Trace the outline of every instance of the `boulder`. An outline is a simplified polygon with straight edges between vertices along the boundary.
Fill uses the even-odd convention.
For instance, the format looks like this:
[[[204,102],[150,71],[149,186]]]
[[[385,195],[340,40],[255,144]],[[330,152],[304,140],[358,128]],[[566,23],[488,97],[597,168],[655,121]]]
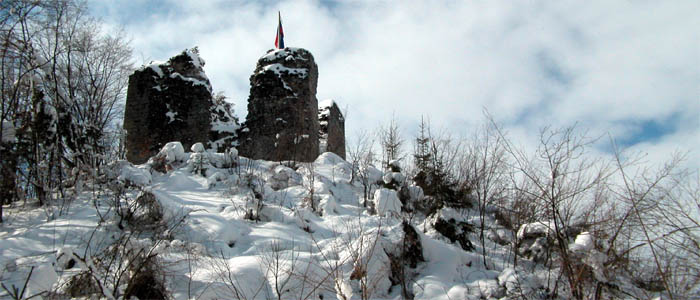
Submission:
[[[458,242],[462,249],[466,251],[474,251],[474,246],[468,238],[468,233],[473,231],[473,225],[462,221],[458,221],[453,218],[449,218],[449,220],[446,220],[441,217],[438,217],[434,225],[435,230],[439,233],[447,238],[453,243]]]

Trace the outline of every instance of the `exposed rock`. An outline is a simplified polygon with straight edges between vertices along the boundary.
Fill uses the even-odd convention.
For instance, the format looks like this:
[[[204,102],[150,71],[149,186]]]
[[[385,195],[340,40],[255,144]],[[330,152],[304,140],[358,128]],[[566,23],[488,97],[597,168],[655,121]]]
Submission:
[[[131,209],[126,216],[126,219],[130,225],[142,229],[153,229],[160,228],[162,229],[164,217],[163,209],[160,203],[152,192],[144,191],[139,194],[132,205],[130,205]]]
[[[212,148],[223,151],[232,146],[232,137],[238,125],[231,112],[231,106],[221,102],[217,103],[213,100],[211,84],[203,70],[204,62],[199,56],[196,48],[186,50],[164,63],[156,62],[146,65],[134,72],[129,78],[124,123],[124,127],[127,131],[126,145],[127,151],[127,158],[131,163],[140,164],[146,162],[148,158],[156,154],[169,141],[180,141],[186,149],[193,144],[199,142],[217,141]]]
[[[553,247],[557,245],[557,233],[555,225],[553,221],[540,221],[521,225],[516,235],[517,239],[517,253],[536,262],[543,262],[548,258]],[[568,237],[573,237],[578,235],[582,230],[582,226],[571,226],[563,228],[560,224],[559,229],[564,239],[568,240]]]
[[[301,185],[303,179],[301,175],[292,169],[286,166],[281,165],[277,165],[272,171],[272,175],[269,180],[271,188],[274,190],[278,190],[286,188],[290,186]]]
[[[345,138],[344,117],[334,100],[324,100],[319,103],[319,112],[318,117],[320,126],[319,141],[320,152],[332,152],[345,159]]]
[[[13,151],[10,143],[0,142],[0,205],[8,204],[15,200],[17,183],[16,178],[16,173],[18,162],[17,154]]]
[[[76,298],[99,294],[100,290],[99,284],[95,281],[94,276],[88,271],[83,271],[75,275],[74,275],[68,280],[64,289],[64,292],[71,297]]]
[[[162,266],[158,265],[155,255],[149,256],[141,254],[136,257],[132,258],[136,263],[130,264],[131,268],[130,272],[131,276],[124,292],[124,299],[170,299],[165,283],[165,275],[162,271]]]
[[[216,152],[225,152],[229,151],[238,144],[236,132],[240,127],[238,124],[238,120],[234,114],[233,105],[230,103],[225,101],[223,96],[215,96],[213,100],[215,104],[210,108],[211,122],[211,129],[209,132],[209,139],[206,147],[215,151]]]
[[[442,218],[438,218],[433,227],[441,234],[450,240],[452,243],[457,242],[460,244],[461,248],[467,251],[473,251],[474,247],[468,238],[468,232],[473,232],[473,225],[461,221],[457,221],[451,217],[448,221]]]
[[[401,189],[400,188],[405,182],[405,177],[402,173],[389,171],[384,174],[382,178],[383,182],[383,186],[388,189],[392,189],[397,191]]]
[[[406,212],[412,212],[415,210],[416,204],[422,202],[425,197],[422,190],[419,186],[413,185],[402,185],[399,190],[398,193],[399,198],[402,203],[402,209]]]
[[[403,255],[403,260],[408,263],[411,268],[416,268],[419,261],[420,262],[425,262],[421,240],[419,235],[414,226],[409,223],[405,221],[402,223],[402,227],[404,234],[403,246],[404,250]]]
[[[400,285],[404,299],[413,299],[414,295],[410,286],[412,273],[406,267],[413,269],[417,268],[419,262],[425,262],[421,240],[420,236],[412,224],[406,221],[402,222],[403,239],[400,244],[395,247],[394,251],[385,249],[390,261],[390,268],[391,272],[389,276],[392,285]]]
[[[288,160],[307,162],[314,161],[319,153],[319,139],[318,104],[316,93],[318,73],[317,66],[311,53],[305,49],[297,48],[285,48],[270,51],[258,61],[254,74],[250,78],[251,87],[248,102],[248,115],[239,136],[239,150],[241,155],[255,159],[262,159],[275,161]]]

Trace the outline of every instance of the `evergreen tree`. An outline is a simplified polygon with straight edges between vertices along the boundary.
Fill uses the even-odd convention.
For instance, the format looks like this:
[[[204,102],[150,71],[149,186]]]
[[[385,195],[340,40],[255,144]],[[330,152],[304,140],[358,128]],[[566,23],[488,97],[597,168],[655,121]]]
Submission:
[[[429,125],[422,117],[419,131],[419,135],[416,139],[414,158],[415,165],[417,172],[413,179],[416,184],[423,189],[426,196],[429,196],[429,200],[424,203],[417,203],[416,207],[422,209],[425,213],[430,214],[446,205],[453,207],[459,207],[464,206],[464,193],[460,191],[456,182],[446,170],[445,158],[441,154],[440,144],[431,135]]]

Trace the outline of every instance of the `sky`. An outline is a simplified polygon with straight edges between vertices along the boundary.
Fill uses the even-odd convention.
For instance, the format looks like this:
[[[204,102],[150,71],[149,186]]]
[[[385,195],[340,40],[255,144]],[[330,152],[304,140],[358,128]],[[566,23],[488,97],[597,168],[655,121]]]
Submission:
[[[435,130],[444,130],[456,136],[466,134],[485,121],[483,111],[487,110],[512,138],[527,148],[535,145],[540,128],[551,126],[555,128],[575,125],[593,137],[603,137],[594,147],[603,154],[610,150],[610,138],[628,151],[645,153],[651,162],[661,162],[675,151],[688,152],[688,166],[697,169],[700,165],[700,31],[700,1],[534,1],[329,1],[105,0],[90,0],[88,5],[92,14],[102,19],[108,29],[122,28],[131,39],[137,65],[154,60],[164,60],[196,45],[207,64],[203,66],[215,91],[223,91],[235,105],[238,118],[245,119],[250,76],[258,59],[274,46],[278,10],[282,15],[286,46],[305,48],[312,52],[319,69],[318,100],[333,98],[346,112],[346,135],[349,142],[362,130],[373,130],[395,117],[407,139],[413,138],[422,116],[427,117]]]

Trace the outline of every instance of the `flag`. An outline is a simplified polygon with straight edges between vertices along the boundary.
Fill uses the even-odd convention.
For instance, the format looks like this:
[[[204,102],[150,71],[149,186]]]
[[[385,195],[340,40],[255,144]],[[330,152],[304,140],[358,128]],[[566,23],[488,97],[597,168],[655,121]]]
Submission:
[[[275,47],[278,49],[283,49],[284,47],[284,35],[281,20],[281,15],[278,11],[279,21],[277,30],[277,34],[275,40]]]

